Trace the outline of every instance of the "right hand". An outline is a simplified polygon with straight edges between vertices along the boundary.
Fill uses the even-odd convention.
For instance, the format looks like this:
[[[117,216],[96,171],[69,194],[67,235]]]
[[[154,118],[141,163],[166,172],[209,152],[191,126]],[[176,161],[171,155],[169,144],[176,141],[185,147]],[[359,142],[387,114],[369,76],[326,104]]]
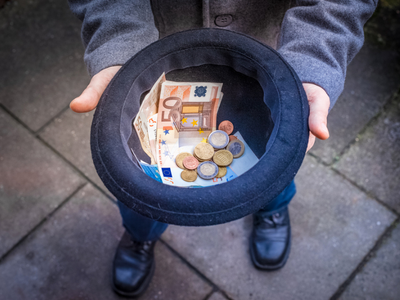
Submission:
[[[83,113],[91,111],[95,109],[104,91],[108,85],[111,80],[121,67],[122,66],[112,66],[101,71],[94,76],[92,78],[87,88],[83,91],[81,95],[70,102],[70,108],[75,112],[79,113]]]

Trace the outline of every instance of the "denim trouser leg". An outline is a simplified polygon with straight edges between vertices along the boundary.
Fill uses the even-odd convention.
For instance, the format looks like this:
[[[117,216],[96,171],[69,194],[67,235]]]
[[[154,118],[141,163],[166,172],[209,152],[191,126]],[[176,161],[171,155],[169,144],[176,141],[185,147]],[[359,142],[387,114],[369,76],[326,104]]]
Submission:
[[[162,223],[143,216],[137,213],[130,209],[125,205],[122,202],[118,201],[118,204],[122,218],[124,226],[133,239],[140,242],[157,240],[166,229],[169,224]]]
[[[133,239],[140,242],[152,240],[152,241],[157,240],[166,229],[168,225],[167,224],[152,220],[141,215],[137,213],[125,206],[122,202],[118,201],[118,204],[123,221],[123,224],[127,231],[129,232]],[[278,195],[275,199],[262,209],[258,212],[273,212],[278,210],[288,205],[291,200],[296,192],[296,188],[293,180],[285,189],[280,195]]]
[[[296,192],[296,188],[295,184],[293,180],[278,196],[267,205],[259,211],[262,212],[271,212],[277,211],[284,207],[288,205],[294,196]]]

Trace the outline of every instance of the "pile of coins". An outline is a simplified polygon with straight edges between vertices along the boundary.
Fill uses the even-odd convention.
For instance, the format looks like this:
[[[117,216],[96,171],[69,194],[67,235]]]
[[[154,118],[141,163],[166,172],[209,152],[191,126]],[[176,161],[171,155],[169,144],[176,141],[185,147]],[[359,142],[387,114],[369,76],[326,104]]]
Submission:
[[[231,135],[233,131],[233,124],[229,121],[222,121],[217,130],[213,131],[208,137],[207,143],[199,143],[194,149],[193,154],[186,152],[181,153],[176,156],[176,163],[179,168],[183,169],[181,177],[184,181],[191,182],[195,181],[199,175],[202,179],[210,180],[214,178],[221,178],[227,174],[227,168],[232,162],[234,158],[238,158],[243,155],[245,148],[244,144],[233,135]]]

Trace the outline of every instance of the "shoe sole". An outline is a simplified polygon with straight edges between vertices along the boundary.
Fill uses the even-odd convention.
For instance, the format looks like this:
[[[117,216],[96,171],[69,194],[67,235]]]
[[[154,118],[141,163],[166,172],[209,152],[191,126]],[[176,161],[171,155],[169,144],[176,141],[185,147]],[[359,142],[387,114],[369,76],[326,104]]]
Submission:
[[[291,245],[291,229],[290,232],[290,236],[289,241],[288,248],[285,254],[283,259],[279,264],[273,265],[262,265],[260,264],[256,261],[252,243],[252,239],[250,239],[250,254],[252,261],[256,268],[263,270],[270,271],[278,270],[279,269],[283,267],[286,263],[288,259],[290,253]]]
[[[120,290],[117,288],[116,287],[113,281],[112,282],[113,289],[118,295],[131,298],[136,298],[140,296],[145,292],[149,285],[154,274],[155,268],[155,263],[154,261],[149,275],[138,290],[134,292],[130,293],[124,292]]]

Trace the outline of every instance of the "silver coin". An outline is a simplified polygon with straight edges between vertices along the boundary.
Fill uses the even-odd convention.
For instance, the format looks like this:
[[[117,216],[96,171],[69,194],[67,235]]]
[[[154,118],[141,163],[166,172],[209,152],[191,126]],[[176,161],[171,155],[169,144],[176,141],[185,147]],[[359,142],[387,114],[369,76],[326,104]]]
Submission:
[[[212,145],[214,148],[219,149],[225,148],[228,145],[229,141],[229,137],[227,133],[221,130],[216,130],[211,133],[208,138],[208,143]]]
[[[218,173],[218,167],[215,163],[210,161],[205,161],[207,162],[203,162],[198,166],[197,171],[199,176],[204,179],[213,179]]]
[[[228,150],[231,152],[234,158],[237,158],[243,155],[244,151],[244,144],[239,140],[233,140],[228,144],[227,149]]]

